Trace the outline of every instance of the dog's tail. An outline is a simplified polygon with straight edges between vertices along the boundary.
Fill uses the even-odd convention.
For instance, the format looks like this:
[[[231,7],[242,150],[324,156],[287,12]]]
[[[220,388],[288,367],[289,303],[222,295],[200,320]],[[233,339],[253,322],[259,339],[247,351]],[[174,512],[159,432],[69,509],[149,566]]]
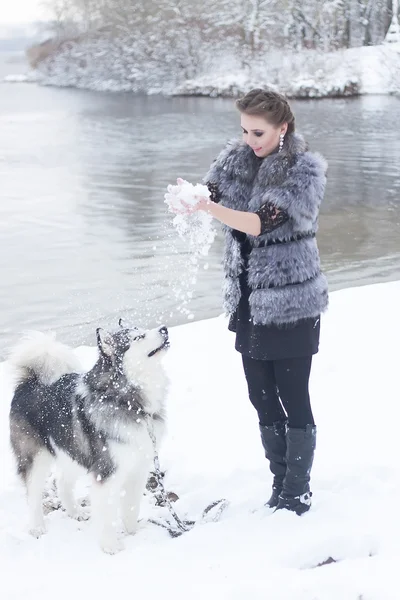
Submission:
[[[16,384],[19,385],[33,378],[37,378],[43,385],[50,385],[56,381],[63,375],[70,373],[77,373],[81,372],[81,366],[77,357],[71,348],[55,340],[55,334],[45,334],[38,332],[28,332],[10,353],[9,362],[16,368]]]

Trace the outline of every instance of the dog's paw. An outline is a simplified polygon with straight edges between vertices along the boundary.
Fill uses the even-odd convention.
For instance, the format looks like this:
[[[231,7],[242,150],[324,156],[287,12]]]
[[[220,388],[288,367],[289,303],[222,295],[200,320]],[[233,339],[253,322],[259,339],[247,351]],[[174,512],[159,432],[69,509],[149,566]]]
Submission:
[[[127,535],[135,535],[139,530],[144,528],[145,524],[143,521],[139,521],[131,522],[124,521],[124,525],[125,531]]]
[[[138,529],[139,528],[138,523],[133,524],[126,524],[125,522],[124,527],[125,531],[127,535],[134,535],[137,533]]]
[[[124,545],[121,540],[117,539],[105,539],[101,541],[101,548],[104,553],[112,555],[116,554],[124,549]]]

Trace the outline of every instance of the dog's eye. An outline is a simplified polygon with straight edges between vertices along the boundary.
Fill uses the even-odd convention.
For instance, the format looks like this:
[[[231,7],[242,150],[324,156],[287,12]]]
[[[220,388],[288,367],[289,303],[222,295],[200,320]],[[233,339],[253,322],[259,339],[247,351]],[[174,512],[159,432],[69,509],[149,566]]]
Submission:
[[[145,334],[141,334],[139,335],[134,337],[133,340],[133,341],[137,341],[145,338]]]

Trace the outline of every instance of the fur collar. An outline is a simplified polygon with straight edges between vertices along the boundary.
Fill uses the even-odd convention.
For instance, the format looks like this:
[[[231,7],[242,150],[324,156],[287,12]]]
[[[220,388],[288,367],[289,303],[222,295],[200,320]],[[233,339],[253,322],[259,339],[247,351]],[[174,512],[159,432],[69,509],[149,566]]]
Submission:
[[[296,155],[306,152],[309,148],[301,134],[293,133],[286,136],[282,151],[273,153],[264,158],[257,157],[249,146],[242,141],[236,139],[229,142],[220,158],[223,168],[227,175],[233,178],[248,183],[253,182],[258,172],[263,180],[263,175],[277,175],[268,183],[273,184],[279,184],[288,167],[292,165],[295,159]]]

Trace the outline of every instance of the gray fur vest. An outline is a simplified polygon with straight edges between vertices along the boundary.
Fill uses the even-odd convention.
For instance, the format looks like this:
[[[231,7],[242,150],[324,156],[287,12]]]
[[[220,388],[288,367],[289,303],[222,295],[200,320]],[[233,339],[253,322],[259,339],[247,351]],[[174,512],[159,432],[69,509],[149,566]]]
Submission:
[[[328,307],[328,288],[325,276],[321,273],[319,254],[315,236],[317,230],[319,208],[325,192],[327,163],[322,156],[309,152],[303,138],[297,134],[290,134],[286,137],[282,152],[272,154],[263,159],[257,158],[249,146],[239,141],[229,142],[214,162],[205,178],[205,182],[217,184],[223,206],[238,210],[256,212],[266,201],[286,211],[290,219],[273,231],[256,237],[248,235],[252,248],[248,259],[247,277],[251,292],[249,300],[252,319],[255,324],[278,325],[293,323],[305,318],[316,317]],[[237,308],[241,294],[239,277],[245,267],[240,244],[232,234],[232,228],[223,225],[226,239],[224,258],[225,281],[224,288],[224,307],[227,314],[232,314]],[[297,236],[303,239],[293,241]]]

